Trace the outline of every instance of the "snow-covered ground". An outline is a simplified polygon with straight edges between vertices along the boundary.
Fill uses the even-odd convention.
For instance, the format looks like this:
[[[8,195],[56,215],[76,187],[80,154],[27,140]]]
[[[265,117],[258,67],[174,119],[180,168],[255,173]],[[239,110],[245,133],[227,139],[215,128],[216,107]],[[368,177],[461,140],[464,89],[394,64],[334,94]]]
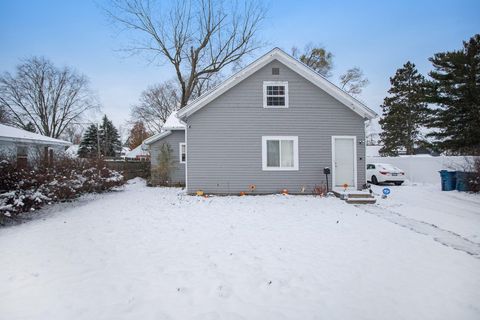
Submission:
[[[456,191],[442,192],[439,185],[426,184],[426,185],[419,184],[408,185],[402,186],[386,186],[392,191],[387,200],[378,197],[378,206],[406,217],[416,220],[432,224],[440,228],[457,234],[473,242],[480,243],[480,196]],[[377,194],[381,194],[384,186],[372,186],[372,188]]]
[[[322,319],[480,319],[480,270],[479,233],[480,197],[456,192],[442,193],[431,186],[391,187],[392,195],[376,205],[355,207],[334,198],[318,198],[310,196],[200,197],[187,196],[179,189],[147,188],[142,180],[134,180],[121,192],[86,197],[73,204],[56,205],[46,210],[44,218],[21,225],[0,230],[0,319]]]

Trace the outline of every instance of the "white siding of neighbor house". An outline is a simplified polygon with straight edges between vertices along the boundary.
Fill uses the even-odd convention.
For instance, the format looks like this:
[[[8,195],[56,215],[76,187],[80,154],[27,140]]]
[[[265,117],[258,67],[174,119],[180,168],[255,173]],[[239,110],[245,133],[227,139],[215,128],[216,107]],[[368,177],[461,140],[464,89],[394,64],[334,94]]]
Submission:
[[[365,138],[364,119],[356,113],[304,78],[275,59],[270,63],[217,98],[186,119],[188,136],[187,189],[190,194],[200,189],[208,193],[230,194],[248,190],[253,183],[256,187],[256,193],[276,193],[285,188],[291,193],[300,193],[304,187],[306,193],[310,193],[316,185],[325,183],[323,168],[332,166],[332,135],[357,136],[357,187],[361,187],[365,182]],[[262,171],[262,136],[298,136],[299,171]],[[263,81],[288,81],[289,108],[285,109],[277,108],[263,108]],[[272,67],[280,68],[280,75],[272,75]]]
[[[16,160],[17,154],[17,147],[27,147],[27,157],[29,165],[34,165],[38,161],[42,161],[44,158],[45,147],[48,145],[8,141],[0,141],[0,159]],[[64,154],[66,147],[62,146],[49,146],[49,149],[54,149],[54,156],[61,156]]]
[[[174,184],[180,183],[181,184],[185,184],[185,168],[186,164],[179,162],[179,144],[185,142],[185,130],[172,130],[171,134],[155,142],[150,145],[150,146],[152,177],[155,181],[154,172],[155,168],[159,165],[159,160],[160,149],[164,143],[168,143],[173,150],[172,155],[173,160],[175,165],[175,168],[171,174],[171,182]]]

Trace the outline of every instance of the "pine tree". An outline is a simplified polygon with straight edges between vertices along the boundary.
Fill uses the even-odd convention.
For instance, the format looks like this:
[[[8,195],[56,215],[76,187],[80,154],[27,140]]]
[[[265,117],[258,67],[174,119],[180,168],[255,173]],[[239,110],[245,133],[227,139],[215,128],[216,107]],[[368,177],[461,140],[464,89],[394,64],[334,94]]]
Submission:
[[[87,129],[85,133],[82,138],[79,148],[78,152],[78,156],[84,158],[90,158],[98,156],[98,130],[97,125],[91,124]]]
[[[102,156],[109,157],[114,157],[120,154],[122,148],[119,135],[117,130],[114,126],[112,122],[108,119],[106,115],[104,115],[100,129],[100,148]]]
[[[407,62],[403,67],[397,70],[395,76],[390,79],[391,87],[388,92],[390,96],[386,97],[382,106],[383,114],[382,118],[379,122],[383,131],[380,135],[383,145],[379,152],[383,155],[394,156],[398,155],[398,149],[405,148],[407,154],[414,154],[415,147],[423,142],[419,133],[420,127],[425,124],[429,110],[425,102],[425,79],[416,69],[413,63]]]
[[[130,132],[130,135],[128,139],[128,147],[132,150],[141,144],[146,139],[151,136],[146,129],[143,122],[141,121],[137,121],[134,125]]]
[[[432,120],[429,126],[436,129],[432,136],[438,140],[436,143],[440,150],[456,154],[465,154],[476,155],[480,154],[480,34],[477,34],[464,43],[461,50],[450,52],[438,53],[429,59],[433,65],[434,69],[429,75],[433,80],[432,84],[433,92],[430,101],[437,104],[438,108],[434,110]]]
[[[36,133],[36,129],[34,123],[30,121],[30,122],[27,123],[23,129],[30,132]]]

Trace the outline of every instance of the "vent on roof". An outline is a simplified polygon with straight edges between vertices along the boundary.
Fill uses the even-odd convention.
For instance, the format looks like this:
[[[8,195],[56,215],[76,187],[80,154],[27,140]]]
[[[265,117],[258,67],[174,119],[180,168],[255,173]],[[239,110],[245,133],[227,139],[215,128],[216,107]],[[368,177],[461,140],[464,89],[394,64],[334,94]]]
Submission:
[[[279,75],[280,73],[280,72],[279,68],[272,68],[272,75]]]

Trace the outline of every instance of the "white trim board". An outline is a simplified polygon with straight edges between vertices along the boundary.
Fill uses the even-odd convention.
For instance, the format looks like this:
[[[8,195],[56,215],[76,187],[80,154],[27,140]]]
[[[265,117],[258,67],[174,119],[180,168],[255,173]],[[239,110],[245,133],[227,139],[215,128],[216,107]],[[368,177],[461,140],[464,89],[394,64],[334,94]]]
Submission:
[[[357,137],[355,136],[332,136],[331,138],[331,142],[332,148],[331,146],[332,156],[332,168],[331,172],[332,180],[332,189],[335,188],[339,188],[334,184],[336,184],[335,177],[335,139],[339,138],[340,139],[351,139],[353,140],[354,164],[353,163],[354,169],[354,186],[347,188],[347,190],[353,188],[357,189],[358,182],[357,181]]]
[[[183,108],[178,111],[177,116],[180,118],[188,117],[236,85],[272,61],[277,60],[285,65],[318,87],[361,116],[366,119],[373,119],[377,114],[362,103],[307,66],[286,53],[282,50],[278,48],[277,47],[253,62],[249,65],[223,82],[219,85],[193,101]]]
[[[185,164],[186,162],[187,157],[186,152],[186,143],[184,142],[180,142],[179,145],[179,163],[181,164]],[[185,146],[185,161],[182,161],[182,146]]]
[[[187,157],[187,162],[185,165],[185,184],[186,192],[189,193],[188,176],[188,159]],[[188,125],[186,125],[185,136],[185,142],[186,146],[185,150],[188,158]]]

